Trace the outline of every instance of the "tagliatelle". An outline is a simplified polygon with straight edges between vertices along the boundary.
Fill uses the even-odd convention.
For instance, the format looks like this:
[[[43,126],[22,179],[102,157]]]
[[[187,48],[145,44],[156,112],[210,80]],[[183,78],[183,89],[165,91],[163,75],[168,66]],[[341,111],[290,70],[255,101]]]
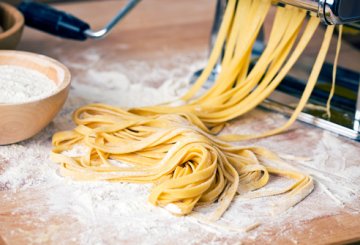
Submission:
[[[154,187],[150,194],[149,200],[152,204],[166,207],[170,204],[177,208],[170,210],[177,214],[189,214],[196,204],[208,204],[219,200],[221,204],[213,215],[212,220],[218,219],[227,208],[237,192],[241,194],[256,190],[266,185],[269,179],[269,174],[275,174],[296,179],[296,183],[271,195],[286,193],[291,200],[304,189],[309,193],[313,187],[312,179],[287,167],[277,156],[264,148],[256,147],[235,147],[203,131],[190,123],[183,117],[175,114],[151,116],[141,116],[133,114],[119,108],[98,104],[84,106],[75,112],[74,119],[78,126],[72,131],[56,133],[53,138],[54,149],[51,156],[53,161],[61,163],[60,173],[65,176],[69,176],[77,180],[97,180],[120,181],[138,183],[153,183]],[[80,142],[85,144],[90,148],[89,153],[81,157],[69,157],[60,153]],[[272,166],[272,162],[279,166],[286,167],[287,172]],[[129,165],[119,166],[111,160],[116,160]],[[259,192],[258,196],[267,195]]]
[[[174,107],[172,103],[126,110],[108,105],[94,104],[82,107],[75,111],[73,118],[77,126],[74,130],[56,133],[53,138],[52,160],[61,164],[60,174],[79,180],[102,180],[154,184],[148,200],[153,204],[164,207],[178,215],[188,214],[198,205],[210,204],[217,201],[219,205],[209,219],[218,220],[229,206],[235,195],[245,198],[251,198],[284,194],[287,200],[281,204],[281,209],[287,209],[305,198],[313,190],[313,181],[311,177],[298,171],[284,162],[269,150],[259,147],[241,147],[233,146],[225,142],[268,136],[284,131],[292,124],[305,105],[314,87],[326,55],[334,27],[327,27],[323,43],[303,95],[293,115],[285,125],[277,129],[255,135],[217,135],[228,121],[244,114],[254,108],[270,95],[296,62],[308,44],[319,24],[319,20],[314,16],[305,21],[306,11],[289,6],[278,7],[267,45],[254,66],[250,69],[251,51],[271,4],[271,0],[229,0],[216,42],[207,66],[193,87],[182,97],[183,105]],[[225,43],[226,48],[222,62],[222,69],[214,85],[203,94],[199,94],[200,89],[207,79],[220,56]],[[261,190],[268,182],[271,174],[294,179],[294,184],[277,191]],[[89,150],[87,154],[79,157],[70,157],[63,153],[77,144],[85,144]],[[298,37],[304,25],[303,36]]]

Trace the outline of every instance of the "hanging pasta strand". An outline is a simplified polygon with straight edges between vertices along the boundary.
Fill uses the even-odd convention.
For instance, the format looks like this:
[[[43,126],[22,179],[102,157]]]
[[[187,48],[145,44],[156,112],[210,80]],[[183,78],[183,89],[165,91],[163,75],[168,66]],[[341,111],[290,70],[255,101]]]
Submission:
[[[326,105],[326,113],[328,118],[330,119],[331,115],[331,110],[330,112],[331,105],[331,101],[335,93],[336,77],[337,66],[340,52],[342,36],[343,29],[343,25],[340,25],[339,28],[338,32],[338,37],[336,51],[335,57],[333,65],[332,82],[332,84],[329,95]]]

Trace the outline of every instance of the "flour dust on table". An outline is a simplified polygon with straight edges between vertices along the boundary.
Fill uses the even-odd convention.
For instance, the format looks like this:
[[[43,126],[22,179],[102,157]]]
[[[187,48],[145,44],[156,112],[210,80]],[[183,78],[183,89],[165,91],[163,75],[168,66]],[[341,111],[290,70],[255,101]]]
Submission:
[[[109,244],[113,243],[150,244],[197,244],[201,243],[214,244],[221,244],[224,240],[235,243],[241,239],[254,240],[260,236],[265,236],[271,227],[280,226],[285,228],[276,234],[292,241],[285,227],[292,226],[302,229],[301,224],[315,218],[338,213],[344,205],[349,213],[359,209],[360,185],[360,154],[356,144],[326,132],[297,123],[294,131],[256,142],[261,145],[288,156],[303,157],[300,164],[295,160],[293,164],[314,176],[316,182],[315,189],[304,201],[287,211],[274,214],[275,208],[281,197],[262,198],[249,200],[238,196],[224,215],[218,222],[211,224],[204,223],[195,214],[200,213],[205,216],[214,206],[196,208],[194,215],[179,217],[171,215],[167,210],[150,205],[146,201],[151,186],[137,184],[100,182],[77,182],[61,177],[57,173],[58,167],[50,161],[48,155],[51,149],[51,136],[54,132],[72,128],[71,115],[74,109],[85,104],[100,101],[123,107],[129,107],[156,104],[178,98],[188,87],[188,80],[191,74],[206,62],[206,54],[183,55],[170,58],[165,62],[148,63],[141,61],[133,61],[102,67],[96,65],[101,56],[94,53],[90,57],[86,55],[74,58],[84,60],[81,65],[69,59],[62,61],[78,74],[73,81],[70,96],[63,110],[47,128],[33,139],[17,144],[0,147],[0,235],[11,244],[42,244],[46,243],[67,244]],[[278,114],[255,109],[248,118],[240,118],[227,132],[243,131],[252,132],[264,127],[263,120],[267,120],[266,127],[272,127],[287,120]],[[289,179],[273,177],[266,188],[275,190],[289,184]],[[84,145],[78,145],[65,154],[73,156],[80,155],[88,150]],[[339,193],[335,191],[335,186],[340,186],[349,192]],[[256,123],[245,123],[249,117],[256,119]],[[246,229],[256,226],[261,225],[246,233]],[[350,162],[343,159],[355,159]],[[315,142],[315,146],[308,141]]]

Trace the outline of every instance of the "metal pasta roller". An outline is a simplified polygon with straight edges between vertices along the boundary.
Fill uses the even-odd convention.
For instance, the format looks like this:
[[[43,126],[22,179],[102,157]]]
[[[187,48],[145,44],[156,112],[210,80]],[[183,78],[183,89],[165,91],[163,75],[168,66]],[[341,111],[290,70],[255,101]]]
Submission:
[[[360,74],[358,68],[352,70],[338,64],[337,73],[335,94],[331,103],[331,117],[329,120],[324,111],[331,86],[333,65],[330,63],[325,63],[320,74],[317,84],[308,103],[309,104],[298,117],[299,120],[356,140],[360,140]],[[312,14],[318,16],[325,25],[334,25],[343,24],[347,27],[360,32],[360,26],[358,22],[360,21],[360,0],[273,0],[274,5],[283,5],[287,4],[307,10]],[[312,68],[314,57],[310,57],[305,54],[300,59],[295,66],[269,98],[261,104],[262,107],[280,112],[287,115],[291,115],[303,92],[310,72]],[[218,0],[217,3],[215,16],[210,43],[212,47],[217,35],[226,5],[227,0]],[[264,31],[262,30],[259,35],[252,52],[255,57],[260,55],[265,46],[264,39]],[[207,83],[209,85],[216,77],[221,68],[221,60],[219,60],[217,65],[214,69]],[[200,71],[194,73],[193,80],[202,72]],[[353,61],[359,65],[360,57]]]
[[[273,2],[277,4],[279,3],[292,5],[316,13],[319,18],[326,24],[334,25],[339,24],[345,24],[360,21],[360,0],[274,0]]]

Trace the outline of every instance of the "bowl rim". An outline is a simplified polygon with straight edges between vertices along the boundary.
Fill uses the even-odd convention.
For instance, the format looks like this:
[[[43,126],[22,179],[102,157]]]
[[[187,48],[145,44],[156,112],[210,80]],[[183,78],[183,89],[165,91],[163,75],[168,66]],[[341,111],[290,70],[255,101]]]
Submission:
[[[10,55],[15,56],[22,57],[26,56],[27,57],[43,60],[47,62],[51,63],[62,70],[64,72],[64,76],[61,82],[57,87],[56,90],[48,95],[41,98],[23,102],[7,103],[0,103],[0,107],[15,105],[20,105],[36,103],[50,98],[60,93],[69,87],[71,83],[71,74],[69,69],[63,64],[57,60],[53,58],[49,57],[45,55],[24,51],[12,50],[0,50],[0,56],[5,55]]]
[[[0,2],[0,8],[2,8],[5,12],[10,13],[13,18],[14,18],[15,24],[13,25],[7,30],[1,33],[0,34],[0,41],[9,37],[13,35],[24,26],[24,18],[21,12],[11,5],[4,2]]]

